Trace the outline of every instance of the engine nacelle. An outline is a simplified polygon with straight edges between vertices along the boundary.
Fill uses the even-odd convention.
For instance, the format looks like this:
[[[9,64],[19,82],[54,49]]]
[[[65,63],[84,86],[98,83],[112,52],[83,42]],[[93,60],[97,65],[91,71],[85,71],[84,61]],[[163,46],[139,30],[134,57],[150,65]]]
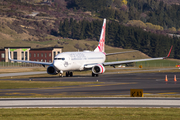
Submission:
[[[54,67],[53,66],[49,66],[47,69],[47,73],[53,75],[59,74],[58,73]]]
[[[93,65],[92,72],[95,74],[101,74],[105,72],[105,68],[102,64],[98,64],[94,66]]]

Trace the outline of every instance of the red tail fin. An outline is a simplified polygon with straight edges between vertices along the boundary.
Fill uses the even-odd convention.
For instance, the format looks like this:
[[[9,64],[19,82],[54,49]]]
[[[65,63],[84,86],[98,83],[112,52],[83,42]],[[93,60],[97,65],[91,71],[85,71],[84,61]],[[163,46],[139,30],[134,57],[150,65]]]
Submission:
[[[167,56],[163,58],[165,59],[169,57],[172,49],[173,47],[173,45],[172,45]]]
[[[104,19],[104,20],[101,32],[99,43],[97,47],[94,51],[95,52],[105,52],[105,38],[106,24],[106,19]]]

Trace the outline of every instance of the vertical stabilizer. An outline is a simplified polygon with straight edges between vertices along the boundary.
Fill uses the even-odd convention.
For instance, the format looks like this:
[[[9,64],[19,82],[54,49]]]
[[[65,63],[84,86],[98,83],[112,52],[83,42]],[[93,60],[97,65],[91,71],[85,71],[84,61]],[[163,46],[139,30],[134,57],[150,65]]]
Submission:
[[[94,51],[95,52],[105,52],[105,38],[106,24],[106,19],[104,19],[104,20],[101,32],[99,43],[97,47]]]

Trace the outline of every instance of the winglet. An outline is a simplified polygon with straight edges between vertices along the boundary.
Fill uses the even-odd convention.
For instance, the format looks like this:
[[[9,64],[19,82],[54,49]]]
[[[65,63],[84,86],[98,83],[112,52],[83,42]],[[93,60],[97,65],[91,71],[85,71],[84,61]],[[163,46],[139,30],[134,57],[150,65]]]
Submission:
[[[170,55],[171,51],[173,47],[173,45],[172,45],[167,56],[162,59],[164,59],[168,58]]]
[[[10,49],[8,47],[8,59],[11,60]]]

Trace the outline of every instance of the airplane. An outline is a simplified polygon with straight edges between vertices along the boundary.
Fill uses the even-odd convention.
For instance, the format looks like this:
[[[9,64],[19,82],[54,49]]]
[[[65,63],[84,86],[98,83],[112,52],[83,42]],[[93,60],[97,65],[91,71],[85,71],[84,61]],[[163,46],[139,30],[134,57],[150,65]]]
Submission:
[[[8,50],[8,57],[10,61],[21,62],[29,63],[40,64],[44,66],[44,68],[46,64],[48,66],[47,71],[48,74],[55,75],[59,73],[59,76],[63,77],[63,72],[66,72],[66,77],[73,76],[73,71],[79,71],[92,70],[92,77],[96,76],[96,77],[100,74],[104,73],[105,71],[105,67],[103,66],[113,66],[117,65],[130,63],[143,61],[156,60],[166,59],[170,54],[172,49],[172,45],[167,56],[165,57],[154,58],[144,59],[129,60],[123,61],[105,62],[106,58],[106,56],[110,55],[119,54],[130,52],[134,52],[133,51],[121,52],[105,54],[105,39],[106,23],[106,19],[104,19],[102,28],[98,45],[94,51],[87,51],[87,50],[80,52],[63,52],[56,55],[53,61],[53,63],[47,62],[30,61],[20,60],[11,59],[10,54],[10,50]]]

